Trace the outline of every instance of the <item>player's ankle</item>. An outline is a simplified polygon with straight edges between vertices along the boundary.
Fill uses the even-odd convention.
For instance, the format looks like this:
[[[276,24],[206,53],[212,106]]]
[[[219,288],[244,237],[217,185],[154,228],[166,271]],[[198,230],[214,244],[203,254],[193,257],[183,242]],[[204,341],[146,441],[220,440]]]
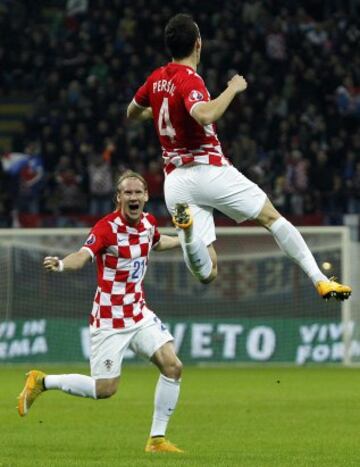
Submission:
[[[193,239],[193,230],[192,225],[185,229],[183,229],[184,235],[184,239],[186,244],[192,243]]]

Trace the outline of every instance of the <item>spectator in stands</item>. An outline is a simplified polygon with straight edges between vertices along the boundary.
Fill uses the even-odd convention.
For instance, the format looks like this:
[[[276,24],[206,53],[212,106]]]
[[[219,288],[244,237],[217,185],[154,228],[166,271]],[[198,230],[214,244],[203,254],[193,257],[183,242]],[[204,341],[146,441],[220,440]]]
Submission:
[[[348,180],[347,183],[348,202],[347,211],[351,214],[360,214],[360,160],[356,164],[355,171],[353,177]]]
[[[55,188],[54,193],[57,201],[56,206],[59,214],[63,215],[80,213],[84,212],[85,204],[85,197],[81,185],[83,178],[74,168],[71,163],[71,159],[66,156],[62,156],[55,170]]]
[[[99,216],[111,211],[113,200],[113,179],[111,170],[110,161],[104,160],[102,156],[98,154],[94,154],[89,162],[88,169],[89,190],[90,200],[90,214],[92,215]]]
[[[147,182],[149,193],[151,194],[151,198],[148,204],[148,210],[158,217],[167,217],[168,213],[167,209],[163,200],[163,189],[164,177],[162,167],[162,161],[159,159],[154,159],[149,162],[147,170],[144,173],[144,178]]]
[[[355,115],[360,117],[360,86],[356,87],[354,85],[352,77],[349,75],[345,77],[343,82],[336,90],[336,101],[338,110],[340,114],[345,115]]]
[[[8,187],[8,196],[13,200],[14,210],[30,213],[38,213],[39,211],[44,179],[44,171],[42,159],[39,153],[39,144],[32,142],[27,145],[22,153],[7,153],[2,156],[2,168],[8,175],[8,179],[12,181]]]
[[[12,201],[10,195],[10,189],[11,181],[10,176],[4,171],[2,163],[0,166],[0,228],[6,228],[12,226]]]
[[[42,193],[44,186],[44,170],[42,158],[39,153],[39,145],[34,143],[29,143],[25,150],[27,158],[19,173],[19,189],[17,207],[18,211],[26,212],[34,214],[39,213]]]
[[[287,159],[285,183],[285,190],[288,196],[289,210],[296,215],[304,215],[304,196],[308,189],[308,163],[299,150],[294,150],[288,155]]]
[[[317,211],[329,214],[331,211],[331,195],[334,189],[335,179],[335,174],[333,169],[328,165],[328,155],[324,150],[320,149],[316,155],[317,159],[313,163],[310,169],[310,175],[311,185],[314,191],[315,195]]]

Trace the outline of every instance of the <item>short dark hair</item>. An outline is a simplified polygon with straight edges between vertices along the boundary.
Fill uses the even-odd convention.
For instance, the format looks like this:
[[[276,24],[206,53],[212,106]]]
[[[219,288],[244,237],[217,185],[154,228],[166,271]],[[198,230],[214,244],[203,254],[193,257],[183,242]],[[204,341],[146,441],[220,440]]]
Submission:
[[[192,52],[197,38],[200,38],[199,28],[190,15],[184,14],[177,14],[169,20],[165,28],[165,44],[174,59],[182,59],[188,57]]]

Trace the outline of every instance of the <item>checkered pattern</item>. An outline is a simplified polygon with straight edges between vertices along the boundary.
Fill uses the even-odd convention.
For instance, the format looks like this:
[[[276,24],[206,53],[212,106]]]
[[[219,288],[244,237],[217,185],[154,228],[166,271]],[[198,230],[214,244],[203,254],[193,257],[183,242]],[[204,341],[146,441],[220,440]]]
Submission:
[[[164,148],[162,148],[162,155],[164,163],[164,170],[166,174],[170,173],[176,168],[184,165],[193,164],[193,163],[217,166],[230,165],[229,161],[223,155],[220,144],[216,146],[209,144],[203,145],[198,149],[194,150],[187,150],[184,148],[176,148],[172,151],[168,151]]]
[[[144,213],[139,224],[135,227],[129,226],[117,211],[100,220],[94,227],[83,247],[87,249],[97,261],[98,285],[90,318],[90,324],[97,327],[115,329],[129,328],[143,319],[146,306],[142,283],[146,272],[149,254],[153,245],[157,243],[160,238],[155,219],[152,215]]]

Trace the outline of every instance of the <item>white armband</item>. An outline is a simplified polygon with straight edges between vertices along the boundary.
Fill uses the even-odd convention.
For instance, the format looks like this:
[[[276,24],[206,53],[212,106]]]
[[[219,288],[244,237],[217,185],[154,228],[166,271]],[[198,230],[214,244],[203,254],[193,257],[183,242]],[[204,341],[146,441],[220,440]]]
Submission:
[[[59,260],[58,267],[58,272],[63,272],[64,270],[64,264],[63,260]]]

